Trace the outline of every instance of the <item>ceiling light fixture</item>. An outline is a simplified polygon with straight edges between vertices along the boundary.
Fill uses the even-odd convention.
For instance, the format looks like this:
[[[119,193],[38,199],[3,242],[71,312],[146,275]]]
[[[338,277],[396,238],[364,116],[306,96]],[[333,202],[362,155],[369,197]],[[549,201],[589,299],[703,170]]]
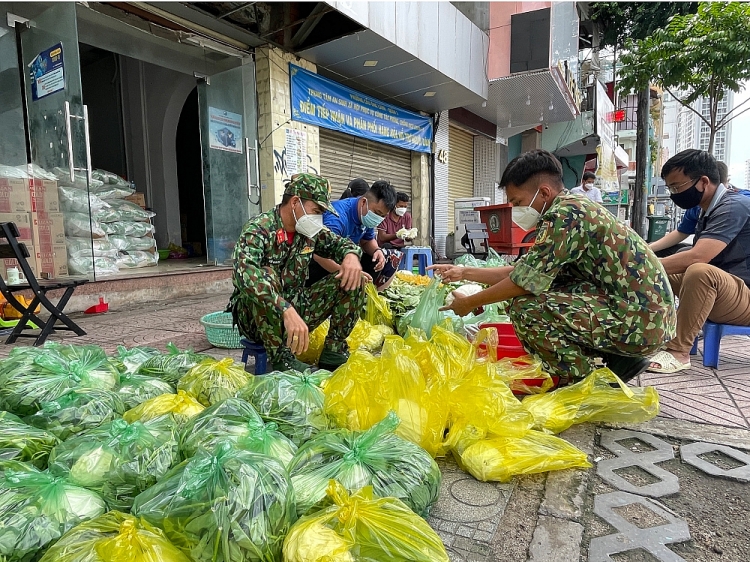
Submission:
[[[365,60],[363,66],[368,67],[373,67],[377,66],[378,62],[377,60]]]
[[[436,95],[436,92],[434,91],[428,91],[424,93],[424,97],[432,97]]]

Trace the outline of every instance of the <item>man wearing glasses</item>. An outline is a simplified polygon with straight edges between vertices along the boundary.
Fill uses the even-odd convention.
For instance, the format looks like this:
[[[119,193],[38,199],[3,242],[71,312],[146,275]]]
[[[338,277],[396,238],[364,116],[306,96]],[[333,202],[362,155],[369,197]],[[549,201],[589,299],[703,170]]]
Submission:
[[[662,168],[661,176],[666,182],[672,201],[684,210],[700,206],[692,248],[661,259],[674,292],[679,299],[676,337],[651,359],[650,372],[673,373],[690,368],[690,350],[696,337],[706,320],[718,323],[738,325],[750,325],[750,208],[750,199],[726,187],[722,182],[716,160],[708,152],[691,149],[679,153],[667,161]]]

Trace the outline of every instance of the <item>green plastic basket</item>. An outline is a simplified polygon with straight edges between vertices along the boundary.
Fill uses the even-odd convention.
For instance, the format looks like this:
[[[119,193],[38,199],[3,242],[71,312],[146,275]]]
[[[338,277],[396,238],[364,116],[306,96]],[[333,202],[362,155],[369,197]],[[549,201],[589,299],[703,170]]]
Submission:
[[[216,347],[231,349],[242,349],[243,347],[240,343],[241,336],[238,330],[233,324],[232,314],[225,312],[215,312],[205,315],[200,319],[200,323],[204,326],[209,343]]]

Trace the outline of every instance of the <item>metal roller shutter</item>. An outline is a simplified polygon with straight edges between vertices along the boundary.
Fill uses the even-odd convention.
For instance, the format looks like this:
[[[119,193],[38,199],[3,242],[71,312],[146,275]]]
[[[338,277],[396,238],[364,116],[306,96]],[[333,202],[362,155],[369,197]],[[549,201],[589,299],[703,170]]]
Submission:
[[[448,174],[448,232],[454,232],[454,200],[461,198],[470,198],[474,196],[474,167],[473,148],[474,144],[473,135],[455,126],[450,126],[449,133]]]
[[[328,179],[331,183],[333,198],[337,199],[346,188],[350,180],[356,178],[363,178],[370,184],[377,180],[388,180],[397,191],[406,192],[411,198],[411,153],[407,150],[400,149],[376,142],[326,129],[319,128],[320,156],[320,175]]]

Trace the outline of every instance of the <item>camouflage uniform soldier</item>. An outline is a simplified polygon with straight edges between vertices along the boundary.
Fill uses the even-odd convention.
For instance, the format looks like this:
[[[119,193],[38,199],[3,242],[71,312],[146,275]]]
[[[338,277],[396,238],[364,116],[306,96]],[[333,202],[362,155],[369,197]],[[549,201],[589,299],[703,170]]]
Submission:
[[[666,273],[643,239],[599,204],[563,191],[562,169],[558,161],[547,151],[535,150],[515,158],[508,166],[501,181],[513,206],[513,220],[526,231],[538,225],[536,244],[511,267],[484,269],[435,266],[448,280],[467,279],[494,285],[488,289],[470,297],[457,297],[451,308],[461,316],[484,304],[511,299],[509,313],[517,334],[527,351],[540,357],[548,369],[563,380],[583,378],[594,369],[593,359],[598,356],[625,381],[645,371],[649,363],[645,357],[674,337],[676,322],[674,299]]]
[[[338,236],[323,227],[322,216],[323,211],[336,212],[330,204],[330,186],[327,180],[312,174],[297,174],[286,187],[281,205],[252,219],[246,224],[234,250],[234,292],[230,300],[230,307],[241,334],[251,340],[264,343],[272,367],[277,370],[303,369],[310,367],[293,356],[305,352],[309,343],[309,332],[330,317],[331,325],[319,363],[320,367],[332,370],[347,361],[348,349],[345,340],[354,327],[365,305],[364,279],[360,264],[361,249],[349,240]],[[339,275],[327,277],[305,289],[305,284],[313,253],[336,261],[342,265]]]

